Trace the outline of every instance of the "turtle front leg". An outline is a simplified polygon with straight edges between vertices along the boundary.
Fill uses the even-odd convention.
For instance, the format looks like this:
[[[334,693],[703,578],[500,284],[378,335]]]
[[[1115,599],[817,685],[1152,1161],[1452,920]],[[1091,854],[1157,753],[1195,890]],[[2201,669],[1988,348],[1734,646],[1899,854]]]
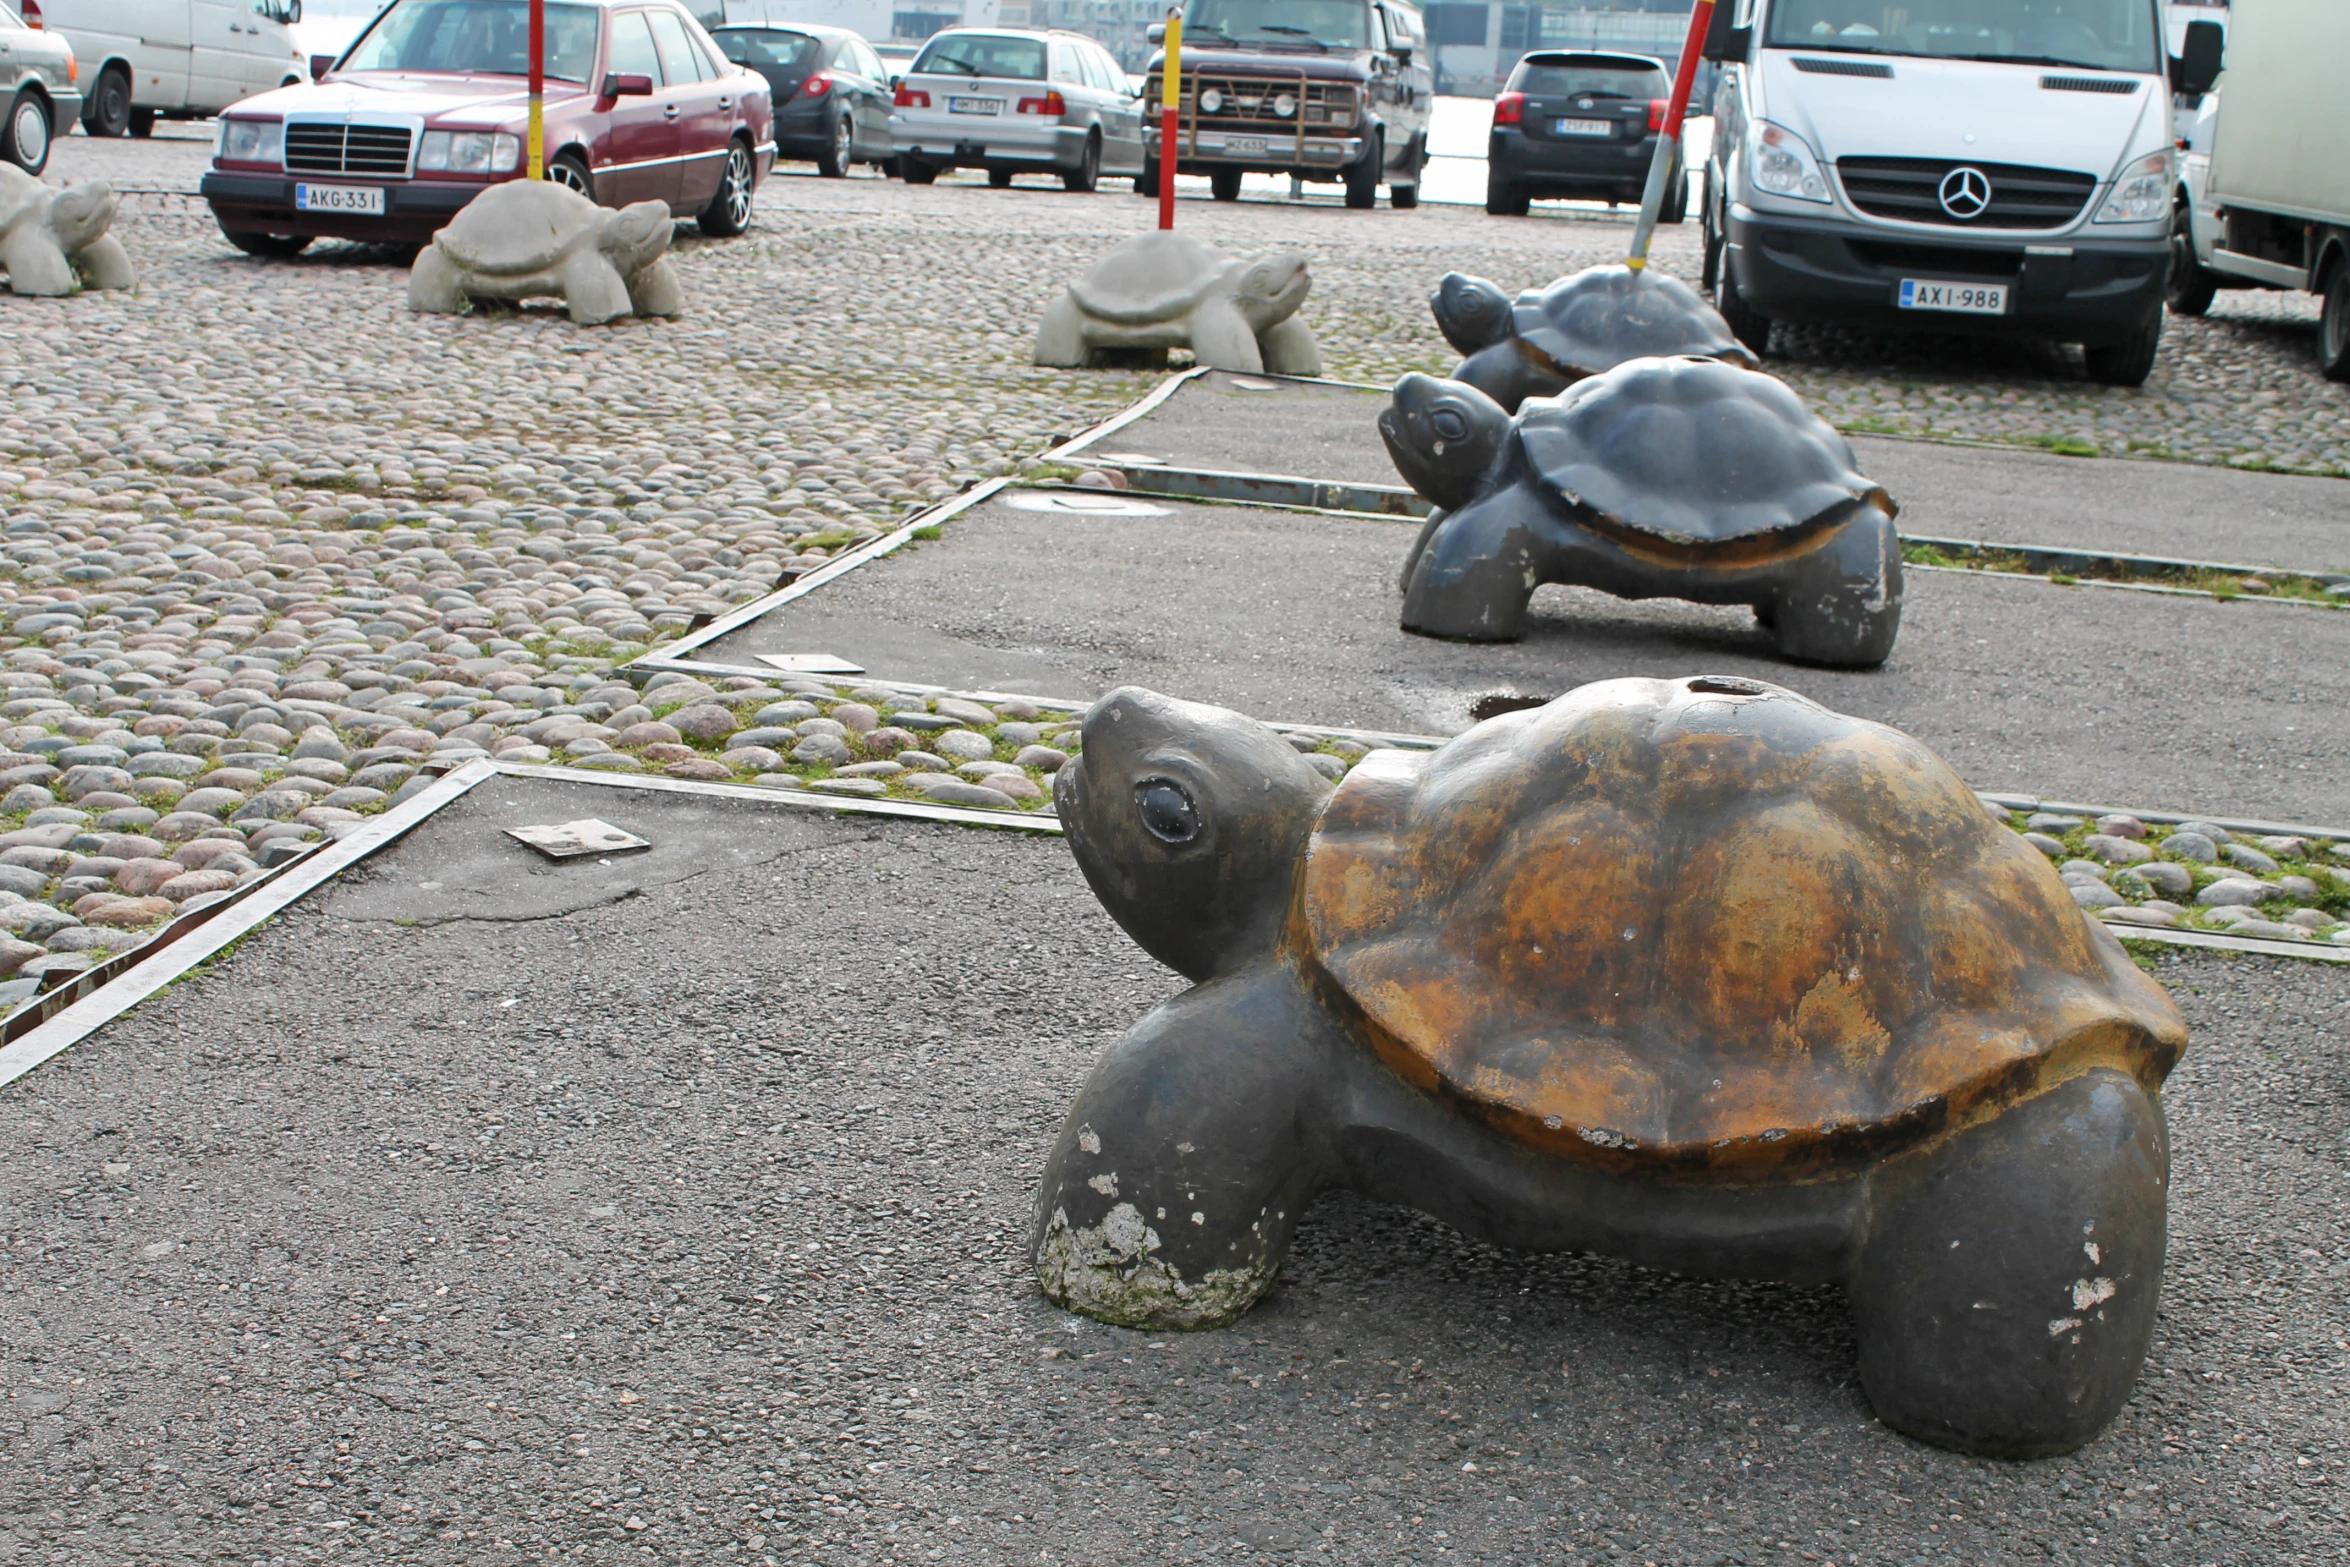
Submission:
[[[1259,375],[1266,368],[1255,332],[1232,299],[1226,296],[1213,295],[1199,303],[1190,326],[1190,344],[1197,363],[1230,372]]]
[[[102,234],[87,243],[69,259],[87,288],[103,291],[131,289],[136,285],[136,272],[125,249],[119,240],[111,234]]]
[[[1302,1211],[1325,1180],[1329,1049],[1344,1039],[1283,965],[1270,959],[1256,968],[1197,986],[1146,1016],[1097,1066],[1073,1106],[1044,1172],[1036,1204],[1032,1257],[1043,1292],[1058,1304],[1106,1322],[1138,1329],[1200,1329],[1224,1326],[1248,1311],[1274,1283]]]
[[[1981,1455],[2017,1458],[2066,1453],[2094,1437],[2128,1400],[2152,1335],[2166,1245],[2167,1141],[2160,1106],[2126,1073],[2099,1068],[1921,1152],[1894,1159],[1872,1176],[1867,1221],[1847,1283],[1858,1326],[1860,1381],[1880,1420],[1925,1441]]]
[[[0,241],[0,264],[8,273],[12,291],[19,296],[59,297],[71,293],[75,280],[73,270],[44,222],[22,221]]]
[[[437,245],[428,244],[419,251],[413,264],[408,293],[409,308],[415,312],[455,314],[462,310],[465,302],[464,279],[458,268]]]
[[[1300,316],[1292,315],[1268,328],[1258,339],[1264,370],[1271,374],[1302,377],[1319,377],[1323,372],[1323,363],[1314,334]]]
[[[1418,547],[1406,582],[1401,629],[1420,635],[1474,641],[1513,641],[1522,637],[1525,609],[1534,589],[1543,579],[1549,552],[1534,530],[1543,519],[1526,517],[1525,510],[1538,504],[1513,484],[1443,519]]]
[[[1869,505],[1823,546],[1800,558],[1767,606],[1757,606],[1786,656],[1807,662],[1844,667],[1876,667],[1889,657],[1898,634],[1904,594],[1900,542],[1893,519]]]
[[[625,283],[610,259],[599,249],[583,248],[564,261],[560,275],[561,292],[573,322],[584,326],[605,324],[632,314],[632,305]]]
[[[1553,395],[1567,384],[1557,378],[1544,376],[1528,363],[1515,338],[1506,338],[1467,357],[1448,378],[1471,385],[1488,395],[1505,410],[1514,414],[1528,397]]]

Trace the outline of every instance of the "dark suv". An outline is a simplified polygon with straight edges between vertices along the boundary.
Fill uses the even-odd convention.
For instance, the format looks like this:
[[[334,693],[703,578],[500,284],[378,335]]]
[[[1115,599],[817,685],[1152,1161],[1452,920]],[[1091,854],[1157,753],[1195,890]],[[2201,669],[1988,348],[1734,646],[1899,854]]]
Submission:
[[[1648,57],[1589,52],[1545,51],[1522,56],[1495,102],[1488,158],[1487,211],[1500,215],[1525,215],[1531,198],[1596,199],[1636,205],[1642,198],[1672,85],[1660,61]],[[1677,152],[1660,221],[1679,224],[1686,214],[1686,168]]]
[[[1237,200],[1244,171],[1268,172],[1316,182],[1343,183],[1347,207],[1372,208],[1380,183],[1387,183],[1393,207],[1416,206],[1434,93],[1420,9],[1401,0],[1188,0],[1183,18],[1179,141],[1171,160],[1160,146],[1163,55],[1154,56],[1144,97],[1146,158],[1137,193],[1157,195],[1161,168],[1170,160],[1178,173],[1208,175],[1216,200]]]

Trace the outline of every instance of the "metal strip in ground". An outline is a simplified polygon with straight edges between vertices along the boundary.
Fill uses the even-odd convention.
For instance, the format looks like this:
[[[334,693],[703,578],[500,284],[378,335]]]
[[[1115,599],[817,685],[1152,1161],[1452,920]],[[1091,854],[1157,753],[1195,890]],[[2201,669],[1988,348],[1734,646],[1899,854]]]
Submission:
[[[2218,826],[2232,833],[2245,833],[2257,836],[2287,836],[2320,838],[2335,842],[2350,842],[2350,829],[2222,817],[2207,813],[2171,812],[2048,800],[2028,795],[1993,791],[1978,791],[1980,797],[2017,811],[2073,815],[2087,819],[2116,814],[2132,816],[2144,822],[2158,822],[2171,826],[2194,821]]]
[[[2314,941],[2303,943],[2265,938],[2231,936],[2214,932],[2128,925],[2102,921],[2108,932],[2124,942],[2146,942],[2166,945],[2338,963],[2350,963],[2350,947]]]
[[[1170,376],[1132,405],[1046,453],[1046,461],[1080,452],[1102,438],[1124,428],[1155,411],[1172,397],[1178,388],[1209,373],[1209,366],[1197,366]]]
[[[855,814],[879,815],[983,828],[1012,828],[1058,836],[1064,829],[1050,810],[1028,812],[998,808],[943,805],[929,802],[631,774],[539,764],[501,763],[489,762],[498,775],[721,797]]]

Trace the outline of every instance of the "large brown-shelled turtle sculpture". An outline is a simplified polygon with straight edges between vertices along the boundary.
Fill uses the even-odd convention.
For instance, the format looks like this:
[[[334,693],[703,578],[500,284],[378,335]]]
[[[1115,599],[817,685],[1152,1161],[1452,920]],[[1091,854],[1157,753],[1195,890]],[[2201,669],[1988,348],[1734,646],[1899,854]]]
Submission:
[[[1683,282],[1660,273],[1613,264],[1592,267],[1511,299],[1495,283],[1456,272],[1443,277],[1429,303],[1442,335],[1466,357],[1450,377],[1475,386],[1513,413],[1527,397],[1554,395],[1573,383],[1632,359],[1689,355],[1716,358],[1748,369],[1760,363],[1735,336],[1720,313]]]
[[[1522,406],[1515,419],[1477,388],[1414,373],[1400,380],[1378,427],[1401,475],[1436,507],[1404,567],[1402,627],[1418,634],[1470,640],[1515,640],[1534,589],[1540,583],[1581,584],[1629,599],[1663,597],[1752,606],[1788,658],[1863,668],[1884,662],[1897,639],[1902,603],[1901,559],[1892,498],[1857,471],[1849,444],[1774,378],[1707,358],[1637,359]]]
[[[2072,899],[2052,869],[1919,742],[1757,681],[1611,680],[1479,725],[1434,752],[1375,751],[1333,787],[1276,733],[1238,714],[1128,688],[1097,701],[1055,786],[1059,815],[1088,882],[1128,933],[1195,986],[1149,1015],[1096,1065],[1056,1142],[1037,1199],[1034,1259],[1045,1293],[1067,1307],[1131,1328],[1206,1328],[1231,1323],[1271,1287],[1307,1205],[1334,1187],[1415,1208],[1501,1246],[1599,1251],[1694,1274],[1845,1284],[1857,1322],[1860,1380],[1882,1420],[1938,1444],[1997,1455],[2058,1453],[2092,1437],[2126,1401],[2151,1333],[2164,1258],[2167,1149],[2158,1091],[2187,1037],[2171,1000]]]

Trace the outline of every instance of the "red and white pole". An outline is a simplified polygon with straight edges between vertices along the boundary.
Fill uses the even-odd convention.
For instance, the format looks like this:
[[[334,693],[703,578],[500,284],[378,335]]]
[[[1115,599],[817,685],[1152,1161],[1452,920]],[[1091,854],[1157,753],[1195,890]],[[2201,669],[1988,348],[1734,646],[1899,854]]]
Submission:
[[[528,90],[527,165],[529,178],[536,181],[545,177],[543,104],[544,68],[544,0],[528,0],[528,39],[529,61]]]
[[[1660,130],[1626,266],[1636,272],[1644,270],[1653,235],[1667,192],[1667,183],[1680,146],[1681,132],[1696,73],[1717,0],[1695,0],[1664,122]]]
[[[1180,58],[1182,19],[1180,7],[1169,9],[1164,38],[1164,48],[1159,169],[1159,230],[1172,230],[1174,226],[1174,179],[1177,167],[1181,117]]]

